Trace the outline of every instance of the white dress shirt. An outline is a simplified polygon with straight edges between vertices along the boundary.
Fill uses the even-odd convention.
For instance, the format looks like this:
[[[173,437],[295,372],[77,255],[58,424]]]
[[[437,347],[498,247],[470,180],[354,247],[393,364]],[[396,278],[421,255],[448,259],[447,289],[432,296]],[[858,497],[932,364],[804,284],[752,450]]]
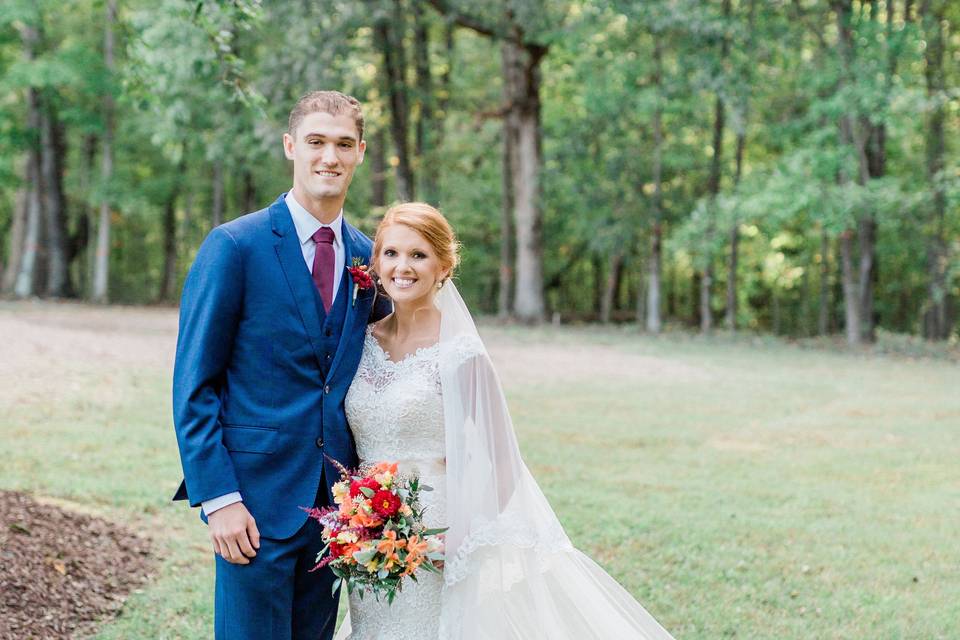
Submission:
[[[291,191],[285,196],[285,202],[291,214],[300,244],[304,259],[311,274],[316,250],[316,244],[312,239],[313,234],[324,225],[333,229],[334,237],[335,264],[333,286],[334,300],[336,297],[344,270],[345,250],[342,235],[342,210],[330,224],[322,224],[318,220],[296,201]]]
[[[324,226],[330,227],[334,234],[334,243],[335,265],[333,287],[334,301],[337,296],[345,265],[345,251],[342,235],[342,225],[343,215],[341,210],[336,219],[329,224],[322,224],[299,203],[295,200],[292,191],[287,193],[285,201],[292,218],[297,234],[302,252],[308,271],[312,274],[314,260],[316,252],[316,244],[311,237],[320,228]],[[202,502],[202,510],[208,516],[217,510],[243,500],[240,492],[233,492],[216,498]]]

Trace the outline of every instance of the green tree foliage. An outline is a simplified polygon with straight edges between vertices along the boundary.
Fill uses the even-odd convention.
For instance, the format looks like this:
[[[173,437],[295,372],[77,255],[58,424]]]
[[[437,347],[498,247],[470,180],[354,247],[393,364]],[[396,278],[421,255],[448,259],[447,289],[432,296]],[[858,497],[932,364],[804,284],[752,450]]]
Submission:
[[[401,186],[440,205],[458,228],[464,247],[461,289],[483,311],[496,312],[503,251],[503,211],[511,211],[502,170],[508,113],[502,56],[504,42],[539,46],[541,167],[537,197],[546,317],[649,323],[650,299],[666,324],[700,326],[702,274],[711,273],[708,313],[734,327],[797,336],[844,332],[854,315],[862,340],[881,330],[957,339],[960,310],[960,34],[960,5],[946,1],[818,0],[764,2],[757,0],[502,0],[491,3],[415,0],[309,2],[118,0],[114,74],[103,65],[103,0],[43,1],[9,0],[0,6],[0,248],[7,294],[22,267],[30,203],[50,192],[31,171],[31,157],[45,158],[38,114],[54,119],[65,199],[63,224],[72,296],[89,297],[99,203],[109,202],[112,225],[110,295],[116,301],[174,300],[197,246],[211,226],[270,203],[290,182],[279,142],[290,106],[306,90],[340,88],[364,101],[369,149],[348,198],[347,215],[369,232]],[[105,130],[102,97],[115,95],[114,171],[108,185],[100,177],[100,142]],[[39,225],[37,267],[29,295],[45,295],[52,263],[49,221]],[[657,298],[649,298],[657,239],[662,239]],[[405,113],[398,119],[395,91],[403,91]]]

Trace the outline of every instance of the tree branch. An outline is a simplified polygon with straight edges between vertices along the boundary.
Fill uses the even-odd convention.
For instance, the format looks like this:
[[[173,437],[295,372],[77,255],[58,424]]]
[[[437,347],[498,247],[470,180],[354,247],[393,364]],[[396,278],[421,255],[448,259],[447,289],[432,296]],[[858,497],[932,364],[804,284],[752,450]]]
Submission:
[[[428,0],[429,4],[440,14],[453,20],[453,22],[459,26],[467,28],[492,38],[501,39],[508,39],[507,34],[495,25],[488,24],[479,18],[453,9],[447,0]]]
[[[451,20],[457,25],[471,30],[494,39],[513,42],[527,51],[531,55],[534,66],[548,53],[548,45],[527,39],[522,28],[508,19],[509,25],[501,25],[491,24],[477,17],[451,7],[449,0],[427,0],[432,7],[443,16]]]

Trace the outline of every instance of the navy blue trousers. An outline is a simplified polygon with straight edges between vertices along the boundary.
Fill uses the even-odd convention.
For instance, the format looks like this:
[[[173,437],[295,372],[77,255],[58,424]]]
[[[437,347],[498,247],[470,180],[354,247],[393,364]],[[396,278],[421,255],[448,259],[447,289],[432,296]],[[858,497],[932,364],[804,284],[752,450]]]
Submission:
[[[261,538],[260,549],[248,565],[231,564],[216,555],[215,620],[215,640],[331,640],[336,622],[339,598],[332,594],[332,585],[335,577],[329,568],[308,572],[315,564],[317,553],[322,549],[321,528],[315,520],[309,519],[292,538],[281,540]],[[315,506],[324,506],[327,502],[325,488],[320,488]]]

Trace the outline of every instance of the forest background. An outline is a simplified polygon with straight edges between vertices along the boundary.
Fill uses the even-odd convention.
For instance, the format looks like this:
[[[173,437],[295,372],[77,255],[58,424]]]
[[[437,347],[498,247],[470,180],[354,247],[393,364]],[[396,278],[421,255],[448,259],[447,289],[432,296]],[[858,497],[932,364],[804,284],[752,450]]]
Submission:
[[[465,251],[459,286],[477,310],[526,322],[573,321],[632,322],[653,333],[675,326],[708,332],[721,326],[798,337],[839,334],[850,344],[869,343],[888,332],[957,342],[960,289],[960,4],[943,0],[505,0],[477,4],[460,0],[70,0],[4,0],[0,7],[0,252],[3,295],[128,303],[175,302],[198,245],[214,225],[268,205],[291,184],[280,141],[290,107],[307,90],[336,87],[364,102],[368,151],[344,207],[350,220],[368,232],[393,201],[421,199],[440,206],[457,228]]]

